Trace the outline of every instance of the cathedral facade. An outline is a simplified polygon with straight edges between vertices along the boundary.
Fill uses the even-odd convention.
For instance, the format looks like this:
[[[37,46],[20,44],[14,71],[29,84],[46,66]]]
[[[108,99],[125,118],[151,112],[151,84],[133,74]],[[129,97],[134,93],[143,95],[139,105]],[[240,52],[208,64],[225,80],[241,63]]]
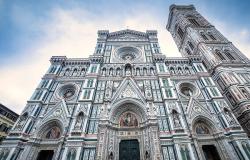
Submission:
[[[193,5],[181,6],[171,5],[170,10],[167,29],[172,35],[182,56],[178,58],[168,58],[162,53],[158,42],[157,31],[153,30],[142,32],[127,29],[115,32],[110,32],[106,30],[99,30],[95,52],[88,58],[69,58],[62,56],[54,56],[50,59],[51,65],[39,84],[7,138],[0,147],[0,160],[105,160],[221,160],[250,160],[250,144],[247,136],[250,132],[250,87],[250,64],[248,59],[212,25],[196,11]]]

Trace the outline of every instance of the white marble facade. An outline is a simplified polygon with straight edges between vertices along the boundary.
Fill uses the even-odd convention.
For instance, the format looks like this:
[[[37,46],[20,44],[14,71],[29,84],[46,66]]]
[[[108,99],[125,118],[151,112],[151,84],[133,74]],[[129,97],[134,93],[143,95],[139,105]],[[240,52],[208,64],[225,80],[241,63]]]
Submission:
[[[32,160],[41,159],[41,155],[48,155],[47,159],[86,160],[118,160],[121,140],[136,140],[139,144],[139,157],[143,160],[194,160],[199,159],[244,160],[250,159],[250,145],[247,135],[250,131],[249,110],[250,73],[249,60],[211,24],[197,12],[193,6],[181,6],[171,5],[167,28],[172,35],[183,57],[173,58],[168,58],[162,53],[158,42],[157,31],[153,30],[142,32],[127,29],[115,32],[104,30],[98,31],[97,44],[93,55],[86,59],[73,59],[62,56],[54,56],[50,59],[51,65],[31,97],[18,120],[7,138],[0,147],[0,160]]]

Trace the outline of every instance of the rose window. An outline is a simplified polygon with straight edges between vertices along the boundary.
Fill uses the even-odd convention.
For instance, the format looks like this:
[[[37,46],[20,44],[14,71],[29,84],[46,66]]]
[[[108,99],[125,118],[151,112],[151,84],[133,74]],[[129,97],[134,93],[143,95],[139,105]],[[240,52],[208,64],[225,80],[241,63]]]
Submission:
[[[62,86],[59,91],[59,96],[65,99],[67,99],[71,98],[75,95],[76,91],[76,87],[72,84],[67,84],[69,85]]]
[[[193,84],[188,82],[183,82],[185,83],[181,83],[179,86],[179,90],[182,95],[189,97],[194,97],[198,95],[199,93],[199,91],[197,87]]]
[[[134,47],[126,46],[127,47],[122,47],[118,49],[117,49],[116,53],[116,57],[123,61],[134,61],[140,57],[141,55],[140,51],[138,51],[140,50]]]

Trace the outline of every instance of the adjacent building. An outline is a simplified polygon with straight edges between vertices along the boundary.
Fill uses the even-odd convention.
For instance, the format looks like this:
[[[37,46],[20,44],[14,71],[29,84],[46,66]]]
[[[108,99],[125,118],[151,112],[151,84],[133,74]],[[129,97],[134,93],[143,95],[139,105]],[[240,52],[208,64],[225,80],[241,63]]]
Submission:
[[[8,134],[10,130],[11,129],[18,118],[19,115],[14,112],[6,107],[4,105],[0,104],[0,144],[3,140]]]
[[[1,146],[0,156],[8,160],[49,160],[53,159],[72,160],[192,160],[200,159],[215,160],[250,160],[250,145],[247,133],[249,134],[250,66],[249,60],[211,24],[197,12],[193,5],[185,6],[171,5],[170,10],[167,29],[172,35],[179,49],[183,56],[176,58],[168,58],[162,53],[158,42],[157,31],[153,30],[142,32],[127,29],[115,32],[104,30],[98,31],[97,43],[93,54],[86,58],[68,58],[64,56],[54,56],[50,59],[51,65],[25,107],[20,117],[6,139]]]

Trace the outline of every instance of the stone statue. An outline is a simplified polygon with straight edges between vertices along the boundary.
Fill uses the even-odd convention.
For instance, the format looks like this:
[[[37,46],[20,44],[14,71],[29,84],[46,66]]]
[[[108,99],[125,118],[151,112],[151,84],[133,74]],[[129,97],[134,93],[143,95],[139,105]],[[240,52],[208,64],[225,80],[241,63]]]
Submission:
[[[113,160],[114,159],[113,152],[111,151],[108,157],[108,160]]]
[[[83,116],[81,116],[79,115],[76,120],[75,129],[80,129],[81,127],[82,122],[83,120]]]
[[[235,124],[235,121],[233,117],[230,112],[231,111],[225,110],[225,114],[226,118],[228,121],[230,125]]]
[[[150,159],[150,155],[148,151],[146,151],[145,154],[145,160],[149,160]]]
[[[181,126],[179,118],[178,113],[173,113],[173,119],[175,129],[176,127],[180,127]]]

